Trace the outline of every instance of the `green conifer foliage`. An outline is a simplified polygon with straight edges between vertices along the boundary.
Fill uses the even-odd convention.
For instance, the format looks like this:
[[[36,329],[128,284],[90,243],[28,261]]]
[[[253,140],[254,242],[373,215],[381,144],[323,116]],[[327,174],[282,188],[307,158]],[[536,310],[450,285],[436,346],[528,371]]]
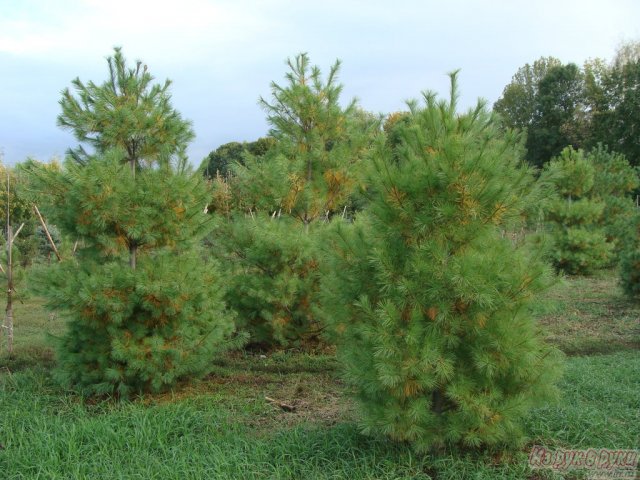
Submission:
[[[319,328],[312,311],[318,286],[318,266],[313,246],[314,229],[308,235],[295,221],[288,217],[277,219],[262,213],[257,213],[252,216],[238,216],[224,227],[227,236],[218,238],[216,245],[222,264],[230,268],[226,276],[229,283],[227,298],[230,305],[237,313],[237,325],[240,330],[249,332],[253,344],[264,346],[294,344],[317,337]]]
[[[232,174],[227,181],[218,180],[213,210],[228,213],[228,220],[221,223],[212,240],[214,253],[224,258],[231,284],[227,298],[228,305],[237,312],[239,326],[250,332],[252,342],[266,345],[285,344],[316,336],[318,326],[313,314],[318,282],[318,260],[314,248],[316,234],[331,217],[346,212],[352,194],[358,183],[355,171],[358,163],[370,145],[370,139],[378,121],[357,109],[354,101],[343,108],[339,103],[342,86],[337,83],[338,61],[324,78],[318,67],[311,67],[307,54],[302,54],[287,62],[290,69],[284,86],[272,83],[272,101],[261,100],[272,128],[269,135],[275,140],[263,156],[245,154],[243,162],[232,166]]]
[[[620,257],[620,278],[621,284],[625,292],[631,299],[640,300],[640,214],[636,214],[635,218],[630,222],[629,235],[627,238],[627,242],[622,249]]]
[[[590,154],[599,172],[597,186],[598,193],[606,199],[607,205],[604,215],[604,225],[608,236],[615,242],[617,258],[619,260],[621,285],[626,293],[631,299],[640,300],[640,212],[634,200],[629,194],[638,188],[639,181],[637,168],[631,168],[624,156],[599,147]]]
[[[590,196],[603,200],[605,205],[601,221],[608,241],[614,245],[614,255],[611,260],[618,261],[621,253],[634,237],[634,220],[639,213],[632,194],[640,185],[637,168],[632,167],[624,155],[609,150],[602,145],[598,145],[586,155],[587,160],[595,167],[595,179],[593,188]]]
[[[190,126],[171,105],[169,90],[171,83],[168,79],[162,85],[153,83],[154,78],[144,63],[138,60],[133,68],[129,68],[120,48],[115,48],[113,56],[107,58],[109,73],[109,79],[100,86],[92,82],[84,83],[78,78],[72,81],[74,92],[66,88],[60,101],[62,112],[58,118],[58,125],[71,131],[78,141],[86,143],[94,149],[95,153],[103,153],[116,147],[124,151],[122,160],[137,168],[166,162],[174,158],[184,162],[187,143],[192,140],[194,135]],[[68,152],[78,163],[85,163],[94,152],[88,151],[82,145]]]
[[[482,104],[466,114],[456,114],[456,86],[453,74],[451,101],[438,101],[432,93],[425,94],[425,106],[412,103],[403,127],[395,131],[397,142],[380,141],[371,158],[367,179],[371,194],[369,208],[352,225],[338,221],[325,240],[326,258],[323,263],[322,306],[325,320],[336,343],[347,381],[355,388],[361,408],[364,431],[386,434],[396,440],[409,442],[420,449],[458,443],[471,446],[504,444],[521,440],[520,420],[529,409],[554,394],[560,353],[547,346],[528,309],[538,293],[550,284],[551,272],[528,243],[512,241],[506,233],[518,227],[532,191],[532,174],[521,162],[522,151],[518,137],[503,133]]]
[[[64,312],[68,320],[68,331],[59,344],[59,377],[87,394],[127,396],[137,392],[164,390],[187,378],[209,371],[213,354],[229,347],[234,326],[232,316],[225,310],[223,282],[215,266],[205,261],[198,244],[211,228],[211,217],[204,212],[211,194],[202,176],[189,171],[183,163],[184,141],[192,136],[189,125],[170,106],[166,89],[151,85],[151,78],[145,68],[128,69],[120,51],[116,50],[115,56],[109,59],[111,78],[102,87],[91,83],[86,87],[77,80],[81,103],[65,92],[61,122],[71,127],[79,140],[85,141],[90,130],[95,153],[84,155],[82,162],[68,160],[61,172],[34,167],[30,170],[36,187],[47,195],[48,201],[42,207],[50,221],[70,238],[78,240],[77,254],[41,271],[37,278],[37,289],[47,298],[47,307]]]
[[[602,223],[602,219],[606,204],[601,198],[593,195],[596,173],[594,166],[584,155],[583,151],[567,147],[562,152],[560,156],[553,159],[545,167],[541,180],[555,187],[556,195],[547,202],[546,215],[554,241],[553,259],[557,267],[570,274],[588,274],[607,265],[611,258],[611,253],[614,245],[608,241]]]

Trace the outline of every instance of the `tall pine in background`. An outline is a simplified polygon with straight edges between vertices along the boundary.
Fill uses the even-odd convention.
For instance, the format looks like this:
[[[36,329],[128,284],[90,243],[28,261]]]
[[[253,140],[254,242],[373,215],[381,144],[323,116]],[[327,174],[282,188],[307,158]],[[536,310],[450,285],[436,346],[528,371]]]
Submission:
[[[318,282],[318,260],[314,251],[316,233],[333,215],[342,215],[348,208],[357,180],[354,170],[370,144],[370,139],[377,126],[377,120],[361,113],[354,101],[343,107],[340,103],[341,86],[337,81],[340,63],[336,61],[325,78],[318,67],[311,66],[307,54],[301,54],[288,61],[289,71],[284,85],[272,83],[270,100],[260,99],[271,127],[269,134],[274,142],[264,155],[256,156],[246,153],[243,162],[232,166],[232,174],[227,181],[219,181],[214,210],[227,212],[228,220],[221,224],[213,238],[214,252],[223,257],[230,283],[227,302],[237,313],[240,328],[250,331],[252,342],[270,345],[299,341],[317,334],[319,326],[313,314]]]
[[[527,202],[535,201],[531,171],[522,164],[522,151],[518,137],[504,133],[482,104],[465,114],[456,113],[456,82],[453,74],[451,101],[437,101],[433,94],[426,94],[424,107],[412,102],[403,122],[395,125],[393,142],[380,141],[372,155],[367,177],[370,205],[354,224],[339,221],[325,241],[326,254],[322,284],[324,318],[337,345],[346,380],[356,389],[364,431],[381,433],[423,449],[446,444],[503,445],[522,440],[520,421],[530,408],[554,395],[560,353],[546,345],[529,309],[536,295],[550,284],[551,272],[530,244],[513,241],[507,233],[519,229]]]
[[[32,173],[41,191],[47,192],[49,201],[43,207],[49,219],[80,245],[75,258],[69,258],[40,273],[38,285],[50,308],[64,312],[68,319],[68,331],[59,344],[59,372],[62,379],[89,394],[129,395],[134,392],[163,390],[186,378],[207,372],[214,354],[230,345],[229,337],[233,330],[233,319],[225,310],[223,301],[224,289],[216,267],[204,261],[198,243],[208,232],[211,222],[204,210],[211,194],[202,178],[189,172],[184,154],[187,142],[193,137],[191,127],[170,105],[169,82],[153,85],[153,78],[141,62],[129,69],[120,49],[108,59],[109,77],[102,85],[74,80],[74,92],[64,91],[59,125],[72,130],[78,140],[91,145],[92,149],[76,148],[61,172],[33,168]]]

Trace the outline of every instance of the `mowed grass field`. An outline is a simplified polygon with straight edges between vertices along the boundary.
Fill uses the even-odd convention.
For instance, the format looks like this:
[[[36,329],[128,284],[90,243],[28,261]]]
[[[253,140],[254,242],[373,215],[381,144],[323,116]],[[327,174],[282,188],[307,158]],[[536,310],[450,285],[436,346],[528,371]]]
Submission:
[[[549,339],[568,354],[560,402],[532,411],[525,423],[530,440],[527,448],[506,455],[487,451],[451,451],[419,456],[406,445],[392,443],[384,438],[361,435],[357,425],[357,412],[346,387],[340,380],[338,366],[330,350],[234,353],[215,360],[215,371],[203,380],[168,394],[144,397],[126,403],[87,400],[57,386],[50,373],[56,361],[48,337],[64,333],[64,322],[59,318],[51,318],[36,298],[15,306],[16,358],[10,359],[0,353],[0,479],[468,479],[517,479],[586,478],[585,473],[530,469],[527,460],[531,445],[542,445],[554,448],[640,448],[640,307],[624,299],[612,271],[598,277],[565,279],[552,289],[536,314]],[[295,411],[285,411],[264,397],[291,405]]]

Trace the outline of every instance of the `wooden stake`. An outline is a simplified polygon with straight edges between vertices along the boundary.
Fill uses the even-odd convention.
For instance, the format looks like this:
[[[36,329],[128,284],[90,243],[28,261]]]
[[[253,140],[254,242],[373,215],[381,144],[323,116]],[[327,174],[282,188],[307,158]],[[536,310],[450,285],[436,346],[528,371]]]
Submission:
[[[34,204],[34,210],[38,217],[41,224],[45,232],[47,238],[59,262],[60,260],[61,262],[61,257],[55,245],[44,220],[37,206],[37,205]]]
[[[7,280],[7,296],[5,328],[7,331],[7,348],[9,357],[13,357],[13,317],[12,300],[13,288],[12,265],[12,246],[14,237],[10,223],[10,178],[9,169],[7,168],[6,172],[7,174],[6,191],[7,195],[6,208],[7,242],[7,268],[6,272]]]
[[[6,276],[7,274],[7,293],[6,316],[7,344],[7,348],[9,357],[13,357],[13,341],[14,337],[13,332],[13,313],[12,304],[13,288],[12,265],[12,229],[10,225],[7,226],[9,240],[7,245],[8,253],[8,262]]]
[[[26,224],[22,223],[18,229],[13,235],[12,241],[15,242],[15,240],[20,232],[24,226]]]

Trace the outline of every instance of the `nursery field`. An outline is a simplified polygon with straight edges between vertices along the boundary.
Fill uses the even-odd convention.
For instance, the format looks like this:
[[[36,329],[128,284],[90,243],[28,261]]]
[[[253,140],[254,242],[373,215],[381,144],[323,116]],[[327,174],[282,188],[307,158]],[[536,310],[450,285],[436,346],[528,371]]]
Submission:
[[[556,284],[536,314],[549,339],[568,355],[561,387],[563,396],[558,403],[533,411],[525,423],[529,439],[527,448],[506,456],[487,451],[465,452],[448,451],[420,456],[409,447],[359,433],[355,409],[339,376],[337,363],[331,350],[233,353],[217,360],[215,371],[202,381],[168,394],[142,397],[129,402],[89,401],[58,387],[51,375],[55,360],[47,337],[63,333],[63,321],[46,313],[36,298],[16,306],[16,358],[0,357],[0,479],[188,479],[192,478],[305,479],[499,479],[587,478],[582,473],[529,469],[527,458],[531,445],[576,449],[599,448],[631,449],[640,446],[640,307],[625,300],[612,271],[594,278],[572,277]]]

